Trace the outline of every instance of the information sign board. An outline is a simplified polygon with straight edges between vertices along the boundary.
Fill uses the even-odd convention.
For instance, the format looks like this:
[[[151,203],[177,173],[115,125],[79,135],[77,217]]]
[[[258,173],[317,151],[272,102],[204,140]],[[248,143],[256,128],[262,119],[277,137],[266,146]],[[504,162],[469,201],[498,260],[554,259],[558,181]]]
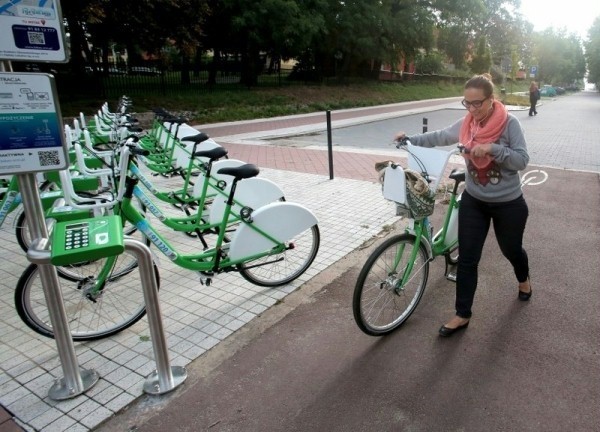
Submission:
[[[53,171],[67,168],[68,159],[64,134],[54,79],[52,75],[40,73],[10,73],[0,72],[0,173],[7,174]]]
[[[65,47],[64,29],[60,7],[58,0],[0,0],[0,59],[9,60],[41,62],[68,62],[68,56]]]

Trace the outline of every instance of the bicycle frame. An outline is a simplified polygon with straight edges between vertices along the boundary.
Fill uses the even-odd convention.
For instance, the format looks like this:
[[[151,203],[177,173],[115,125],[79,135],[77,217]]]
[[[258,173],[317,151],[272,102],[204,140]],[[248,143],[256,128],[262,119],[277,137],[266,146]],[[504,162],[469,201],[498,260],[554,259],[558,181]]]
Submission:
[[[18,208],[22,201],[18,185],[18,181],[16,176],[12,176],[6,187],[0,202],[0,227],[3,225],[8,215]],[[62,191],[51,191],[49,192],[42,192],[40,196],[44,212],[48,212],[56,201],[64,196]]]
[[[194,173],[194,168],[198,168],[206,176],[207,167],[206,164],[198,164],[194,162],[193,153],[197,150],[195,145],[193,150],[188,157],[187,169],[181,170],[184,183],[182,188],[174,191],[164,192],[157,189],[150,180],[135,163],[130,164],[129,170],[146,188],[153,196],[162,201],[176,206],[187,205],[197,206],[205,203],[199,204],[200,199],[204,201],[209,197],[215,196],[216,194],[207,195],[208,192],[204,186],[199,196],[191,188],[195,186],[191,179]],[[244,163],[239,161],[240,165]]]
[[[458,182],[456,182],[451,196],[442,227],[435,236],[432,236],[432,227],[428,217],[418,220],[412,219],[404,232],[411,234],[415,237],[415,242],[409,257],[401,279],[399,279],[395,289],[399,289],[407,283],[412,273],[414,263],[421,244],[423,241],[428,252],[427,262],[431,262],[438,256],[445,255],[456,248],[458,244],[458,239],[453,240],[450,244],[446,244],[446,238],[452,214],[455,209],[459,210],[459,200],[457,199],[456,190],[458,187]],[[397,268],[403,257],[404,253],[404,245],[398,249],[393,268]]]
[[[251,228],[273,243],[273,249],[239,259],[234,260],[224,257],[222,253],[225,235],[225,231],[229,222],[232,204],[229,199],[225,209],[225,214],[222,221],[218,226],[218,232],[214,247],[206,250],[199,254],[183,255],[177,252],[170,242],[163,237],[131,203],[130,193],[134,193],[136,186],[128,185],[132,192],[126,192],[121,205],[121,215],[127,220],[132,223],[166,256],[176,265],[190,270],[204,272],[216,272],[227,271],[235,265],[269,255],[273,253],[281,253],[287,246],[252,224],[248,224]],[[236,215],[236,219],[246,224],[241,215]],[[232,184],[232,197],[236,186]]]
[[[443,221],[442,228],[434,235],[432,226],[429,217],[425,217],[421,219],[410,218],[409,223],[405,230],[406,233],[414,236],[415,240],[412,250],[409,253],[406,266],[402,273],[402,277],[397,280],[395,289],[400,290],[410,279],[413,269],[421,244],[424,244],[427,254],[427,262],[431,262],[438,256],[442,255],[447,256],[459,246],[457,237],[448,243],[447,236],[450,226],[453,213],[458,211],[460,205],[458,191],[458,187],[462,180],[460,177],[456,177],[451,193],[448,206]],[[404,257],[405,253],[405,248],[403,244],[398,250],[394,262],[394,268],[397,268]],[[442,167],[442,171],[446,164],[447,161],[436,161],[437,165]],[[425,168],[422,160],[416,160],[420,168]],[[424,175],[427,179],[429,175],[425,169]],[[436,179],[435,185],[439,182],[439,178]],[[408,154],[412,155],[410,149]],[[449,155],[455,153],[450,151]],[[411,146],[413,152],[415,148]]]
[[[317,223],[316,217],[306,209],[293,203],[272,203],[247,216],[243,215],[243,207],[235,217],[245,229],[239,233],[242,238],[239,243],[243,245],[260,245],[252,250],[237,247],[237,252],[233,252],[236,247],[234,242],[226,243],[225,232],[231,218],[235,192],[239,178],[234,178],[230,188],[222,219],[218,225],[218,231],[214,247],[209,248],[198,254],[181,254],[164,236],[160,234],[132,203],[132,197],[136,195],[137,179],[128,176],[125,180],[125,190],[121,202],[115,208],[115,212],[121,215],[123,222],[127,221],[131,223],[153,243],[157,248],[163,254],[177,266],[200,273],[207,276],[223,272],[236,271],[238,265],[250,262],[265,257],[282,253],[288,249],[293,249],[294,245],[278,239],[304,231]],[[252,216],[260,220],[262,215],[274,210],[282,209],[292,215],[295,223],[295,232],[277,233],[277,237],[254,223]],[[91,297],[100,293],[111,271],[119,256],[107,257],[102,270],[97,279],[88,281],[87,294]],[[283,259],[274,256],[273,260],[257,265],[271,264]],[[249,232],[257,237],[249,240]],[[129,157],[126,151],[123,157]]]
[[[228,226],[240,221],[240,217],[230,209],[226,220],[225,215],[224,200],[213,200],[214,196],[228,198],[233,179],[231,176],[219,174],[219,169],[239,167],[245,164],[241,161],[230,159],[217,160],[227,152],[220,147],[191,153],[208,161],[203,164],[203,172],[195,186],[193,194],[194,199],[192,208],[196,208],[196,215],[191,215],[187,207],[181,207],[186,213],[188,217],[167,217],[144,191],[136,185],[132,192],[161,223],[177,231],[197,234],[206,248],[208,247],[202,236],[204,232],[213,233],[217,230],[222,229],[221,222],[225,219]],[[238,185],[236,197],[232,199],[232,204],[236,209],[245,207],[258,208],[275,201],[282,201],[284,197],[283,191],[273,183],[265,179],[257,178],[248,178]],[[132,174],[138,180],[156,197],[160,199],[161,195],[157,195],[156,190],[143,175],[133,160],[129,159],[127,163],[127,172]],[[213,199],[209,212],[205,211],[209,199]],[[166,201],[175,205],[172,199]],[[190,166],[194,159],[190,157]]]

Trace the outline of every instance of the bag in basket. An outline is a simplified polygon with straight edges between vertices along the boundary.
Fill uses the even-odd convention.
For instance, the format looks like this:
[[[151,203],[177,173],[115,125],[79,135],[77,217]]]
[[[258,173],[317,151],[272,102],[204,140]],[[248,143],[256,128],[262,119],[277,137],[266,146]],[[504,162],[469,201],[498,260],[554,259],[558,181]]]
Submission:
[[[406,193],[407,203],[414,219],[420,219],[432,214],[434,210],[435,199],[435,195],[431,190],[426,180],[416,171],[409,169],[405,169],[406,185]]]

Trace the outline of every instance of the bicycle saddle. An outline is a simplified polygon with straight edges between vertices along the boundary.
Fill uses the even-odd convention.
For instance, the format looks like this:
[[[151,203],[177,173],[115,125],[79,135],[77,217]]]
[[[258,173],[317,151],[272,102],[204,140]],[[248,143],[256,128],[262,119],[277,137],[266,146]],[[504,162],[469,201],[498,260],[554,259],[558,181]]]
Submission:
[[[449,178],[455,180],[459,182],[464,182],[465,180],[465,171],[463,170],[459,170],[455,169],[450,173]]]
[[[190,141],[196,143],[200,143],[205,141],[209,139],[210,137],[205,133],[201,132],[196,135],[190,136],[185,137],[180,139],[180,141]]]
[[[258,175],[260,171],[256,165],[252,164],[246,164],[236,167],[226,167],[222,168],[217,171],[218,174],[228,175],[233,176],[237,180],[245,179],[254,177]]]
[[[207,150],[199,150],[193,153],[192,157],[203,157],[207,158],[212,161],[219,159],[224,156],[228,153],[226,149],[222,147],[217,147]]]

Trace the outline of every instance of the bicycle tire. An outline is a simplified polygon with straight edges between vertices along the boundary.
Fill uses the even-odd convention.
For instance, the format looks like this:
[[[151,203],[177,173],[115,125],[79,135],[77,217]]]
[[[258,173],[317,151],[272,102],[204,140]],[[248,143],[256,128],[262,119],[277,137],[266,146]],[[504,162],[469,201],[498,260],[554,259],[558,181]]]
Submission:
[[[388,334],[403,324],[415,310],[424,292],[428,278],[429,266],[428,252],[424,244],[420,244],[410,277],[405,286],[398,290],[396,286],[403,274],[411,251],[415,245],[416,239],[414,235],[405,233],[389,238],[377,247],[367,260],[358,276],[353,296],[353,314],[358,327],[366,334],[374,336],[380,336]],[[401,246],[405,247],[398,265],[394,267],[394,262]]]
[[[317,255],[320,243],[320,232],[317,224],[315,224],[286,243],[291,246],[282,253],[278,254],[268,255],[259,259],[243,263],[237,266],[239,272],[242,277],[255,285],[269,287],[277,287],[287,284],[302,275],[310,266]]]
[[[118,263],[107,280],[101,294],[92,300],[85,295],[85,285],[96,277],[90,274],[87,280],[74,280],[59,278],[60,287],[72,338],[75,341],[93,341],[111,336],[133,325],[141,319],[146,313],[143,292],[139,278],[139,272],[125,271],[119,271]],[[15,304],[18,315],[27,326],[40,335],[51,338],[54,336],[37,264],[30,264],[19,279],[15,293]],[[158,268],[153,262],[154,270],[158,286],[160,286],[160,278]]]

